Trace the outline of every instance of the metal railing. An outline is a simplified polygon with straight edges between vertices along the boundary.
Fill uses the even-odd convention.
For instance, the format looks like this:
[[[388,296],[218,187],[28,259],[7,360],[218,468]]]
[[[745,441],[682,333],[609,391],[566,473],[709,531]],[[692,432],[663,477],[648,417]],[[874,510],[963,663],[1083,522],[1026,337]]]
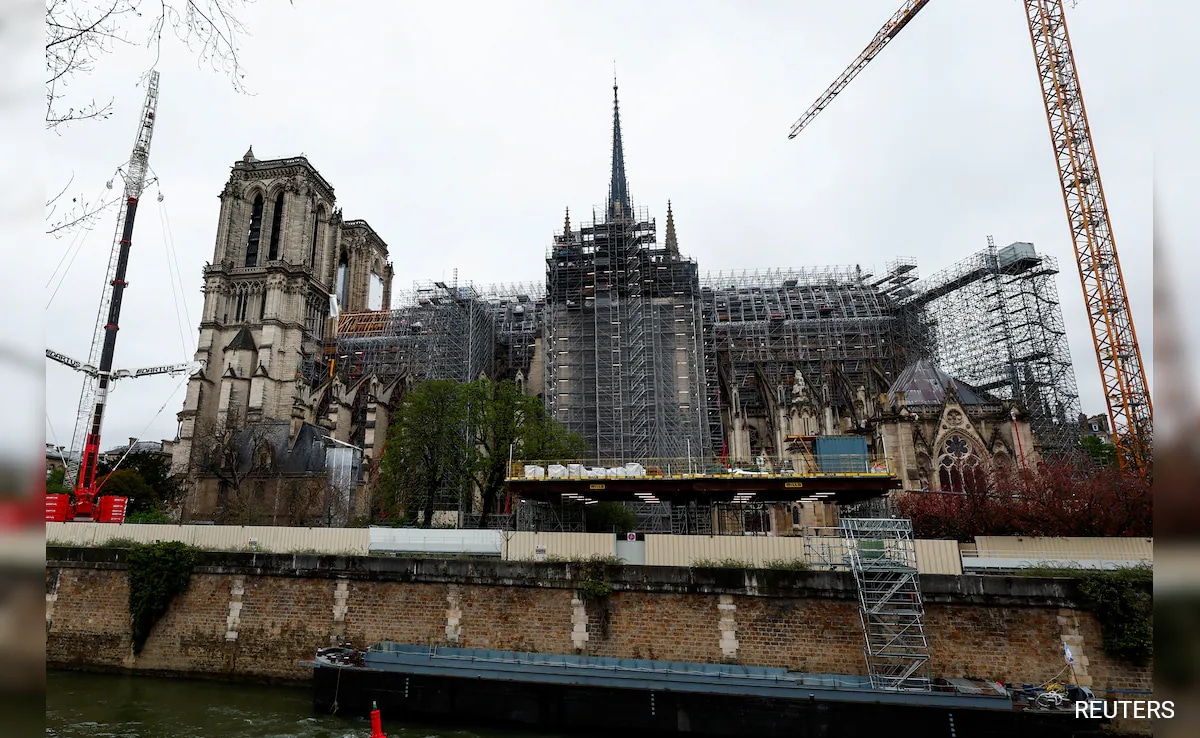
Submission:
[[[868,476],[883,477],[892,476],[893,465],[888,457],[865,454],[823,454],[814,458],[780,460],[761,457],[754,459],[736,459],[706,456],[638,459],[633,461],[594,458],[588,459],[513,460],[508,467],[508,479],[538,480],[568,479],[671,478],[718,478],[761,477],[776,478],[822,476],[861,477]]]

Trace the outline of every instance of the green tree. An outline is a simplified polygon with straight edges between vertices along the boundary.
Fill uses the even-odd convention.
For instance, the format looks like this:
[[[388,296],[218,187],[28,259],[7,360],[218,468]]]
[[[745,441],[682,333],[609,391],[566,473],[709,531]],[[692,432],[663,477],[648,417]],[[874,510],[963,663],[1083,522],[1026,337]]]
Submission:
[[[586,440],[576,434],[569,434],[549,416],[540,400],[524,394],[518,384],[510,380],[496,381],[481,378],[464,388],[474,443],[468,454],[472,480],[482,499],[480,527],[486,525],[487,518],[496,511],[505,491],[510,452],[514,459],[578,458],[587,452]]]
[[[1103,440],[1096,436],[1085,436],[1081,438],[1081,444],[1088,456],[1098,463],[1104,466],[1116,466],[1118,460],[1115,446],[1104,442]]]
[[[126,514],[144,513],[161,510],[161,501],[157,493],[142,477],[137,471],[122,468],[107,475],[101,481],[99,494],[105,496],[117,496],[130,498]]]
[[[634,530],[637,524],[637,519],[634,513],[618,502],[603,502],[592,505],[585,506],[585,523],[587,532],[624,534]]]
[[[65,468],[60,467],[52,470],[46,481],[46,494],[62,494],[73,495],[73,489],[66,485],[66,472]]]
[[[440,492],[451,491],[460,494],[470,477],[470,457],[468,450],[466,394],[458,383],[451,380],[428,380],[420,383],[407,392],[388,429],[387,446],[380,463],[379,495],[380,512],[385,517],[414,523],[418,511],[423,512],[422,527],[431,527],[437,497]]]
[[[136,472],[153,491],[157,500],[154,511],[166,513],[166,509],[178,503],[184,491],[183,481],[180,476],[171,474],[171,457],[161,453],[142,451],[129,454],[117,463],[111,464],[100,463],[98,470],[100,474],[107,474],[117,470],[130,470]],[[143,508],[139,507],[138,512],[142,512]]]

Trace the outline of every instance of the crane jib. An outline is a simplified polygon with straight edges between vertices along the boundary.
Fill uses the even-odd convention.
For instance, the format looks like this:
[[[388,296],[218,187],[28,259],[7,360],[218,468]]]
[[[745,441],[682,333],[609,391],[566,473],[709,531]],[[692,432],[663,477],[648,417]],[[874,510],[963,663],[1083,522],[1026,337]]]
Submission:
[[[1119,466],[1147,474],[1152,466],[1153,407],[1107,207],[1065,17],[1062,0],[1023,0],[1048,124],[1086,305],[1088,309],[1094,348],[1107,405],[1113,443]],[[868,45],[791,128],[789,139],[797,136],[927,4],[929,0],[906,0],[870,41]]]

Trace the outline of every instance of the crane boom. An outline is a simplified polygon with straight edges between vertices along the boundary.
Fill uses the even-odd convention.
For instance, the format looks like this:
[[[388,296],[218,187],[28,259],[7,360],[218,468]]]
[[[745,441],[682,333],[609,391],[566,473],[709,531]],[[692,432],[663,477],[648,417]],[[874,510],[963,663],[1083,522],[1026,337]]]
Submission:
[[[1113,440],[1121,466],[1148,472],[1151,459],[1152,405],[1109,216],[1061,0],[1024,0],[1036,64],[1075,254],[1110,419]]]
[[[1119,464],[1124,468],[1148,473],[1152,457],[1153,416],[1151,399],[1112,230],[1061,0],[1023,0],[1075,253]],[[886,23],[859,56],[791,128],[789,140],[802,131],[927,4],[928,0],[908,0]]]
[[[99,451],[100,433],[111,375],[127,268],[137,205],[145,186],[158,97],[159,72],[153,71],[148,78],[147,91],[132,152],[125,175],[125,207],[120,211],[87,365],[97,367],[96,374],[86,373],[72,445],[72,459],[79,459],[74,481],[77,511],[84,517],[91,517],[93,499],[97,489],[96,474]]]
[[[161,365],[130,370],[110,370],[109,375],[110,382],[126,378],[138,378],[147,376],[166,375],[175,376],[181,374],[194,372],[204,368],[204,361],[191,361],[167,365]],[[47,358],[87,375],[98,377],[100,373],[98,368],[50,349],[46,349],[45,354]]]
[[[788,138],[795,138],[865,67],[916,15],[923,8],[928,4],[929,0],[907,0],[901,8],[882,27],[860,55],[856,59],[810,107],[800,119],[793,125]]]

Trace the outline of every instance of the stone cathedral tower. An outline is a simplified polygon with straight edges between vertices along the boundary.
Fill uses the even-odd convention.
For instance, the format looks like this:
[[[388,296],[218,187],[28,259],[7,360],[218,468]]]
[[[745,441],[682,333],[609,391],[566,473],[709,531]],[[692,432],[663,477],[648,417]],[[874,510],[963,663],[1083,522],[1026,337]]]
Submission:
[[[198,434],[274,421],[316,421],[312,389],[325,378],[322,345],[334,326],[331,314],[388,308],[393,271],[385,243],[364,220],[344,220],[332,187],[304,157],[258,160],[250,149],[234,166],[220,198],[220,210],[212,261],[204,269],[204,302],[196,359],[205,363],[205,369],[191,377],[179,422],[173,465],[175,472],[190,472],[193,446]]]

